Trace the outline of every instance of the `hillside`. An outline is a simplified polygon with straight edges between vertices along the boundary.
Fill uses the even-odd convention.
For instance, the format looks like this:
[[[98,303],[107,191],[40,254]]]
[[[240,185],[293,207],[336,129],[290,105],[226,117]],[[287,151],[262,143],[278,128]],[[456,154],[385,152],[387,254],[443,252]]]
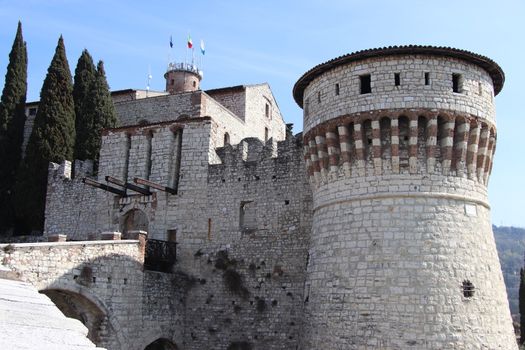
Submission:
[[[511,312],[514,315],[519,313],[518,305],[519,305],[518,293],[520,278],[519,273],[520,269],[523,265],[525,249],[525,228],[509,227],[503,227],[493,226],[493,230],[506,286],[508,295]]]

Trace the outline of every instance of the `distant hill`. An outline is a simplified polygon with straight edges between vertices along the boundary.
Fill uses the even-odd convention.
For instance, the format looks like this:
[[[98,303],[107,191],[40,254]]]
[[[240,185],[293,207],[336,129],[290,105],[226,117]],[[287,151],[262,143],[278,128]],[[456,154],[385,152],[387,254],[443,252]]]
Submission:
[[[520,279],[519,271],[524,264],[525,242],[525,228],[509,227],[503,227],[493,226],[493,230],[504,279],[506,286],[511,312],[514,315],[519,314],[519,299],[518,294]]]

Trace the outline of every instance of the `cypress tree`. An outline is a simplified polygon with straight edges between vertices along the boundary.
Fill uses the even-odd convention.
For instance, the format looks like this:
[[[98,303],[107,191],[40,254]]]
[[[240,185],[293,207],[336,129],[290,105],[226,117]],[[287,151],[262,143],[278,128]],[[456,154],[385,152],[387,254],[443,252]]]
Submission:
[[[73,152],[75,132],[75,116],[72,92],[72,78],[67,59],[62,35],[60,36],[57,46],[41,91],[39,107],[36,115],[32,132],[26,150],[26,155],[21,164],[15,190],[15,203],[17,226],[17,231],[42,230],[44,221],[44,213],[49,161],[59,163],[66,159],[71,160],[73,156]]]
[[[75,127],[76,133],[74,154],[74,158],[85,160],[86,159],[86,142],[87,144],[90,136],[90,130],[92,126],[92,122],[86,112],[86,104],[90,96],[91,85],[92,86],[96,78],[96,69],[91,56],[87,50],[84,50],[78,60],[75,72],[73,90],[73,96],[75,108]]]
[[[96,77],[89,91],[89,98],[87,98],[84,110],[85,122],[90,124],[85,127],[87,136],[82,144],[77,143],[77,147],[82,147],[76,151],[80,159],[90,159],[97,160],[101,144],[101,130],[105,128],[115,127],[117,124],[117,119],[113,103],[106,78],[103,62],[99,61],[97,65]]]
[[[9,55],[9,62],[5,79],[5,83],[0,102],[0,218],[0,232],[12,226],[14,218],[13,203],[12,195],[14,188],[16,171],[20,163],[25,119],[25,107],[27,87],[27,57],[26,44],[23,39],[22,32],[22,25],[19,20],[16,34],[11,51]]]
[[[525,343],[525,271],[522,267],[520,270],[520,286],[519,293],[520,313],[520,344],[521,344]]]

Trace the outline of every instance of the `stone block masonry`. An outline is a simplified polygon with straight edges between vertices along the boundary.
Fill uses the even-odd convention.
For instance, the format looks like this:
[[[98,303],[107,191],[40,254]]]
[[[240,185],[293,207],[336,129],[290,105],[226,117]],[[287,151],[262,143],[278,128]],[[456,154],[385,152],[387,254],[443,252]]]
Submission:
[[[491,169],[496,137],[493,95],[501,89],[503,71],[489,59],[459,50],[427,47],[403,47],[371,50],[345,56],[315,67],[298,81],[294,90],[296,99],[304,108],[305,144],[303,153],[313,191],[313,211],[310,252],[305,289],[305,324],[300,344],[303,349],[358,349],[365,348],[400,349],[517,349],[502,276],[491,227],[486,188]]]
[[[183,349],[517,349],[491,227],[487,190],[497,139],[494,100],[504,83],[502,68],[486,57],[450,48],[411,46],[368,50],[346,55],[316,66],[301,77],[294,87],[294,98],[304,110],[304,133],[294,136],[286,128],[268,84],[242,85],[203,92],[188,79],[190,91],[177,91],[128,101],[121,97],[115,104],[123,126],[103,131],[98,173],[92,174],[89,163],[77,163],[72,175],[70,162],[50,166],[46,211],[46,236],[64,234],[75,240],[106,236],[112,240],[96,242],[57,242],[47,245],[3,247],[2,260],[29,281],[41,286],[66,313],[83,316],[94,343],[113,349],[144,349],[149,343],[168,341]],[[167,247],[177,260],[172,270],[161,272],[143,271],[141,243],[117,239],[134,237],[140,231],[146,231],[151,244]],[[114,194],[84,185],[80,179],[88,176],[104,184],[107,175],[132,184],[136,176],[154,183],[138,192],[127,184]],[[68,285],[64,291],[56,283]]]

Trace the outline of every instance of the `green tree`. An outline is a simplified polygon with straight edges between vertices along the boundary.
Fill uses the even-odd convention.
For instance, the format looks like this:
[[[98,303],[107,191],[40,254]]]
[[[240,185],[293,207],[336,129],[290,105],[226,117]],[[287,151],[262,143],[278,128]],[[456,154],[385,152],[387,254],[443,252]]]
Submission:
[[[86,100],[84,108],[84,118],[83,123],[85,123],[85,139],[82,140],[82,143],[77,143],[77,154],[79,158],[83,160],[88,159],[98,160],[98,156],[101,144],[101,129],[115,127],[117,124],[117,119],[113,103],[106,78],[103,62],[99,61],[97,65],[96,77],[89,91],[89,96]]]
[[[75,119],[74,104],[72,94],[72,79],[66,55],[63,39],[60,35],[56,49],[41,90],[39,107],[36,115],[32,132],[26,150],[26,155],[19,170],[15,190],[15,206],[18,231],[42,230],[44,221],[44,213],[49,161],[59,163],[66,159],[71,160],[73,156],[75,129]]]
[[[12,193],[13,193],[16,175],[16,171],[20,163],[25,119],[25,107],[27,87],[27,57],[26,44],[23,39],[21,22],[18,22],[17,31],[9,57],[9,62],[5,79],[5,83],[0,102],[0,218],[0,232],[12,226],[14,218],[13,203]]]
[[[96,69],[91,56],[85,48],[78,60],[74,75],[73,96],[75,108],[75,127],[76,133],[74,155],[74,159],[86,159],[85,150],[85,146],[90,136],[90,130],[92,127],[92,122],[86,112],[86,105],[89,98],[91,88],[96,78]]]
[[[520,297],[520,344],[521,344],[525,343],[525,271],[522,267],[520,270],[520,289],[519,293]]]

